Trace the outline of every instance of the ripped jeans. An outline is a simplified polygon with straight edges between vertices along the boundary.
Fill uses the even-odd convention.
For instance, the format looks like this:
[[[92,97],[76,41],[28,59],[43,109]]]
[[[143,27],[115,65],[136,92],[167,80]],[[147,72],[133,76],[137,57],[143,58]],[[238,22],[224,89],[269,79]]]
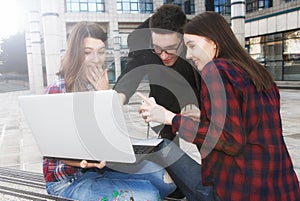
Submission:
[[[106,167],[99,171],[94,171],[92,169],[85,172],[76,174],[73,178],[63,180],[56,182],[50,182],[46,184],[47,193],[57,196],[79,200],[100,201],[115,201],[130,200],[130,196],[136,201],[159,201],[176,189],[176,185],[172,182],[165,181],[164,176],[165,178],[166,171],[159,166],[152,162],[146,160],[138,164],[140,170],[134,174],[125,173],[111,169]]]

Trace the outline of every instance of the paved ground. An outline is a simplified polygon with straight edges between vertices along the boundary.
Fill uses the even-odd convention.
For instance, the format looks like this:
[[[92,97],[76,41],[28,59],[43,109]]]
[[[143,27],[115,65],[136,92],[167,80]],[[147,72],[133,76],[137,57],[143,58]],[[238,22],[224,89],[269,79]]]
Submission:
[[[41,155],[29,128],[22,114],[18,104],[18,96],[23,95],[31,94],[29,90],[21,90],[23,91],[5,92],[0,94],[0,167],[7,167],[36,172],[42,172],[41,163]],[[281,97],[281,111],[285,141],[287,145],[295,167],[298,176],[300,179],[300,99],[300,90],[284,89],[280,89]],[[136,110],[140,102],[137,97],[133,97],[129,105],[124,108],[125,114],[132,117],[128,120],[129,130],[139,132],[146,132],[147,128],[137,115]],[[184,143],[183,147],[190,150],[191,155],[196,159],[200,156],[195,151],[194,147]],[[140,90],[147,94],[147,87],[141,86]],[[155,134],[152,133],[149,135],[153,136]]]

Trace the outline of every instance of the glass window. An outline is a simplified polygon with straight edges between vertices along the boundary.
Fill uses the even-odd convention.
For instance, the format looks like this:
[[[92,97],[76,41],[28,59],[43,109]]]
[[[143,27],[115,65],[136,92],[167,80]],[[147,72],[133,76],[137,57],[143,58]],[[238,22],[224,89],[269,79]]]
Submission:
[[[129,2],[124,2],[122,8],[123,6],[123,11],[125,11],[129,12],[130,10],[130,6]]]
[[[79,12],[79,4],[77,3],[71,3],[71,10],[77,12]]]
[[[82,2],[78,5],[80,5],[80,12],[87,12],[88,10],[88,4],[86,3],[82,3]]]
[[[153,0],[117,0],[117,12],[120,13],[153,13]]]
[[[246,13],[257,12],[255,11],[261,10],[272,7],[273,3],[273,0],[246,0]]]
[[[120,38],[120,47],[121,49],[125,49],[128,48],[127,42],[127,38],[129,34],[127,33],[121,33],[119,34]]]
[[[105,12],[105,7],[104,0],[66,0],[66,12]]]
[[[88,10],[91,12],[96,12],[97,11],[96,4],[92,3],[89,3],[88,6]]]
[[[231,11],[230,2],[230,0],[215,0],[213,1],[213,5],[211,5],[211,1],[207,0],[209,1],[206,1],[206,5],[207,9],[210,9],[210,11],[213,7],[214,10],[212,11],[219,13],[223,15],[230,15]]]
[[[122,11],[123,10],[122,5],[122,3],[118,2],[117,3],[117,11]]]
[[[137,11],[138,9],[138,3],[131,3],[130,6],[130,10],[133,11]]]
[[[182,7],[182,9],[185,13],[186,14],[195,14],[195,5],[194,0],[164,0],[163,3],[166,4],[175,4],[181,7]]]
[[[284,49],[283,53],[284,61],[284,80],[300,80],[300,34],[300,30],[296,30],[298,31],[293,31],[285,33],[284,36],[284,43],[283,47]]]
[[[300,30],[291,31],[282,33],[271,34],[263,36],[248,38],[245,43],[249,53],[255,60],[259,62],[263,65],[270,71],[273,76],[275,80],[300,80]]]
[[[104,12],[105,11],[105,7],[104,3],[96,3],[97,8],[97,12]]]

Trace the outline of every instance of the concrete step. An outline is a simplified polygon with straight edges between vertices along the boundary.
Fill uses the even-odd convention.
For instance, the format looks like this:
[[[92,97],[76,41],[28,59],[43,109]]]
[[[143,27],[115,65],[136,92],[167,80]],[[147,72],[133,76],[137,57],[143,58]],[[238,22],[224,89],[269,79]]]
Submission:
[[[278,87],[282,89],[300,89],[300,81],[275,81]]]
[[[0,167],[0,200],[11,201],[26,201],[30,200],[39,201],[73,201],[75,200],[48,195],[45,189],[45,184],[43,176],[41,173],[38,173],[9,168]]]

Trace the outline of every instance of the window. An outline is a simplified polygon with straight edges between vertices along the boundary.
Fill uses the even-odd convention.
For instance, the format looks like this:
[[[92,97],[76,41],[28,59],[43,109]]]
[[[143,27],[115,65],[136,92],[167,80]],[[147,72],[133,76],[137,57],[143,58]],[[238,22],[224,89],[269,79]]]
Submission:
[[[300,32],[299,30],[297,31],[292,31],[285,33],[284,34],[283,49],[284,67],[283,72],[284,70],[284,80],[300,80],[300,48],[299,50],[300,44]]]
[[[153,13],[153,0],[117,0],[117,12],[120,13]]]
[[[273,0],[246,0],[246,13],[257,12],[255,11],[261,10],[272,7],[273,5]]]
[[[195,14],[195,5],[194,0],[164,0],[163,3],[166,4],[175,4],[181,7],[182,9],[185,13],[186,14]]]
[[[79,5],[80,8],[80,12],[87,12],[88,10],[88,5],[89,4],[85,3],[80,2]]]
[[[251,57],[266,67],[271,73],[276,80],[300,80],[300,48],[299,50],[300,42],[300,30],[296,30],[292,31],[284,32],[249,38],[246,39],[246,46]]]
[[[230,7],[231,5],[230,0],[213,0],[215,1],[206,0],[206,10],[209,11],[213,11],[219,13],[223,15],[230,15],[231,13],[231,7]]]
[[[104,0],[66,0],[66,12],[105,12],[105,5]]]
[[[120,47],[121,49],[125,49],[128,48],[127,39],[127,38],[129,34],[130,33],[121,33],[119,34],[120,38]]]

